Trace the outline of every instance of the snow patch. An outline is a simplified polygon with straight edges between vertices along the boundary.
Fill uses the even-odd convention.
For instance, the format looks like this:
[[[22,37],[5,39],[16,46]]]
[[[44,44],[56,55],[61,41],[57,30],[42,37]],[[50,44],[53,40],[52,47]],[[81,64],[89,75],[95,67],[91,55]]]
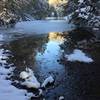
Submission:
[[[89,63],[93,62],[93,59],[88,57],[89,56],[85,56],[87,55],[80,50],[76,49],[75,49],[72,54],[67,55],[64,57],[66,57],[68,61],[73,61],[71,62],[77,61],[82,62]]]
[[[54,78],[52,76],[48,76],[50,77],[46,78],[42,84],[42,87],[46,87],[46,86],[49,82],[50,84],[54,82]]]

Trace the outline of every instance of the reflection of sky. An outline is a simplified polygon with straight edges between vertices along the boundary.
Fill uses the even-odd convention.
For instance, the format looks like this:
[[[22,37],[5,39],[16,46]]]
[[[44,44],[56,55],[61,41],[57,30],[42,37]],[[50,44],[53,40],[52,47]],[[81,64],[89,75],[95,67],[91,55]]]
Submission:
[[[60,44],[60,38],[58,42],[55,38],[55,41],[54,39],[50,39],[50,36],[49,39],[48,43],[46,43],[46,47],[44,53],[38,52],[36,56],[36,62],[39,64],[40,63],[39,67],[40,65],[42,68],[53,69],[57,69],[61,68],[61,65],[56,61],[59,60],[62,54],[62,51],[60,47],[61,42]]]
[[[50,40],[47,44],[46,49],[43,54],[39,53],[38,53],[36,57],[40,62],[42,59],[42,63],[45,63],[43,65],[53,66],[52,65],[52,64],[55,65],[57,64],[56,60],[60,58],[59,57],[61,54],[60,48],[58,43],[51,41]]]

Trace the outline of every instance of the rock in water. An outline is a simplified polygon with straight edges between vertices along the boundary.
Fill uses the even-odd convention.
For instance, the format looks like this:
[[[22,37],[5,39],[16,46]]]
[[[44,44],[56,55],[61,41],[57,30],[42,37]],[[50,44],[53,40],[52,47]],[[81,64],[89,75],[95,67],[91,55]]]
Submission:
[[[64,96],[60,96],[59,99],[60,100],[64,100]]]
[[[29,88],[36,88],[36,89],[40,88],[40,84],[34,74],[32,70],[28,68],[29,69],[25,69],[28,71],[24,71],[20,73],[20,78],[25,79],[25,81],[20,84],[23,85]]]
[[[24,71],[20,73],[20,78],[23,79],[27,79],[29,76],[29,74],[25,71]]]
[[[42,85],[42,87],[46,87],[47,85],[47,84],[51,83],[50,84],[54,82],[54,80],[52,76],[49,76],[49,77],[45,79]]]

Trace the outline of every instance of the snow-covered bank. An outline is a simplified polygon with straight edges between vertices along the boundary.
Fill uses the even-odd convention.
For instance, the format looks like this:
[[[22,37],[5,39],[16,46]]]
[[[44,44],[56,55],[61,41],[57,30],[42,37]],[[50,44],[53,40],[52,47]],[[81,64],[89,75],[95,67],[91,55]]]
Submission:
[[[11,85],[11,81],[4,79],[6,78],[3,74],[0,78],[0,96],[1,100],[8,100],[9,97],[9,100],[15,100],[16,97],[16,100],[27,100],[31,97],[29,95],[33,96],[32,95],[31,93],[27,93],[27,91],[26,90],[18,89],[15,87]],[[6,74],[8,73],[3,73]],[[4,68],[4,70],[5,70],[5,69]],[[25,96],[26,95],[28,96]]]
[[[93,62],[93,59],[88,57],[84,52],[78,49],[75,49],[72,54],[66,55],[65,54],[65,58],[67,58],[67,60],[72,62],[77,61],[86,63],[90,63]]]
[[[10,68],[4,68],[8,66],[5,66],[6,62],[7,63],[6,61],[8,57],[6,56],[8,55],[3,53],[5,52],[9,52],[2,49],[0,49],[0,61],[2,64],[2,66],[0,66],[0,100],[9,100],[7,99],[12,100],[28,100],[33,94],[32,93],[28,93],[27,91],[23,89],[19,89],[15,87],[12,85],[10,84],[13,83],[9,80],[6,79],[11,77],[10,76],[13,74],[13,70],[16,68],[9,66],[8,67]]]

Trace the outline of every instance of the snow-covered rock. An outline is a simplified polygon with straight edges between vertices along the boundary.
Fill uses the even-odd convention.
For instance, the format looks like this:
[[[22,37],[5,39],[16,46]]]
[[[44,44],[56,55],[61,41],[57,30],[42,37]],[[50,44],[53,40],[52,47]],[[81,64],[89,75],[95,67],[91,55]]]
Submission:
[[[36,88],[36,89],[40,88],[40,84],[37,79],[34,75],[33,71],[32,70],[28,68],[29,69],[25,69],[28,71],[24,71],[20,73],[20,78],[21,78],[26,80],[20,84],[23,85],[29,88]]]
[[[60,100],[64,100],[64,96],[60,96],[59,99]]]
[[[20,74],[20,78],[25,79],[30,78],[28,77],[32,77],[33,73],[33,71],[31,69],[27,68],[26,67],[26,71],[22,71]]]
[[[49,77],[45,79],[41,86],[43,87],[47,87],[46,86],[49,82],[50,84],[54,82],[54,78],[51,76],[49,76]]]
[[[77,61],[82,62],[89,63],[93,62],[93,59],[88,57],[89,56],[85,56],[87,55],[80,50],[79,49],[75,49],[72,54],[66,55],[65,54],[65,58],[67,58],[67,60],[72,62]]]
[[[29,88],[34,88],[38,89],[40,86],[40,84],[37,80],[35,76],[33,76],[27,79],[23,82],[20,84],[27,86]]]
[[[20,73],[20,78],[25,79],[27,79],[29,76],[30,75],[26,72],[24,71]]]

